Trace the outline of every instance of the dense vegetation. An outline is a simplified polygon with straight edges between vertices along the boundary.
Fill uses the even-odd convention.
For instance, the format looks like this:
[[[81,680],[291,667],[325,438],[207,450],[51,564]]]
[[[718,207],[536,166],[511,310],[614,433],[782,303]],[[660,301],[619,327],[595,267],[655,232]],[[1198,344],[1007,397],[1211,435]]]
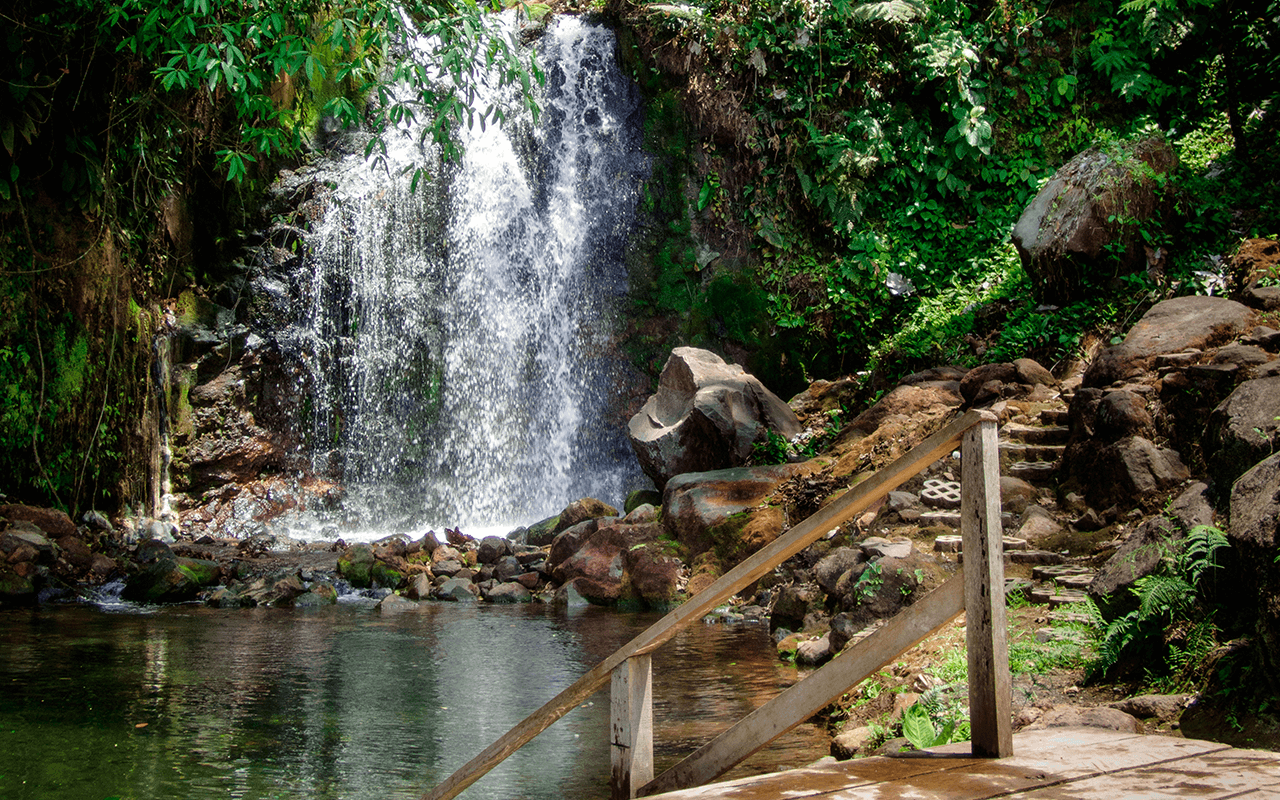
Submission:
[[[654,239],[637,293],[637,314],[669,321],[662,335],[635,337],[637,358],[651,362],[674,342],[706,343],[746,356],[784,392],[807,379],[876,366],[889,375],[930,363],[1036,355],[1050,363],[1076,348],[1084,331],[1121,321],[1159,294],[1201,289],[1206,257],[1227,254],[1241,236],[1276,234],[1276,110],[1280,3],[1263,0],[1134,0],[1130,2],[1015,0],[969,4],[948,0],[703,0],[678,6],[613,0],[597,7],[623,30],[627,61],[650,97],[649,142],[662,156],[645,206],[667,233]],[[501,121],[495,108],[473,108],[469,88],[482,68],[529,89],[540,75],[474,1],[122,0],[19,0],[6,10],[0,138],[0,489],[17,498],[79,510],[147,501],[155,424],[150,371],[152,335],[163,322],[161,300],[211,282],[234,253],[256,190],[283,163],[317,146],[326,130],[359,122],[377,131],[426,115],[447,156],[450,126]],[[1088,302],[1040,313],[1007,239],[1010,225],[1044,179],[1074,152],[1160,134],[1176,145],[1183,164],[1168,181],[1174,210],[1142,231],[1152,248],[1168,253],[1164,274],[1101,283]],[[434,35],[448,87],[398,58],[416,31]],[[517,2],[526,19],[546,13],[545,4]]]

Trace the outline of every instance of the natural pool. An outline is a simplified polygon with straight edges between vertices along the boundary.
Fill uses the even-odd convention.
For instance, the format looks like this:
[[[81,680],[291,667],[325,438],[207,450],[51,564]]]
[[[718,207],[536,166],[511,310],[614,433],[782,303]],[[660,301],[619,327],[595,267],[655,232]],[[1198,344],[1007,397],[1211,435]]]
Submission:
[[[366,602],[344,602],[329,608],[220,610],[191,605],[150,609],[62,605],[0,611],[0,794],[6,800],[128,800],[254,798],[345,800],[416,798],[659,617],[588,608],[557,611],[541,605],[512,606],[430,603],[413,612],[385,616]],[[766,625],[698,625],[681,634],[654,655],[655,755],[660,772],[796,680],[795,670],[778,662]],[[465,798],[602,798],[608,795],[608,687],[463,793]],[[808,763],[826,754],[826,736],[805,724],[754,757],[734,775]]]

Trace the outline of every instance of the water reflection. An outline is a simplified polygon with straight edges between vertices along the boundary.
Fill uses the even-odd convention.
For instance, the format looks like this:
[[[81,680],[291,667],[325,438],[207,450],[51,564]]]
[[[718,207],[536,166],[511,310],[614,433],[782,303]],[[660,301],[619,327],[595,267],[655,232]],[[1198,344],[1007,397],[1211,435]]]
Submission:
[[[0,798],[51,800],[189,798],[265,798],[323,800],[413,798],[442,779],[657,618],[589,609],[566,614],[538,606],[512,608],[437,603],[391,617],[355,604],[304,611],[255,609],[232,611],[181,605],[149,614],[105,613],[87,606],[0,611]],[[746,627],[697,626],[655,653],[655,720],[658,769],[668,767],[794,680],[794,671],[777,663],[766,630]],[[608,697],[606,688],[463,793],[466,798],[596,798],[608,795]],[[823,755],[825,738],[804,725],[748,763],[751,772],[804,763]]]

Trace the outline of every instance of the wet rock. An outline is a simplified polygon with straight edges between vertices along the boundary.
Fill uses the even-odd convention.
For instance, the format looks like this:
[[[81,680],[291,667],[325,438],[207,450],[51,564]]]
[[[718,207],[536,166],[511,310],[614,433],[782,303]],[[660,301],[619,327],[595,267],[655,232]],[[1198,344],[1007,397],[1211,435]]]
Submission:
[[[580,579],[574,579],[558,587],[552,599],[552,606],[566,608],[579,608],[591,605],[590,601],[580,592],[578,586]]]
[[[827,662],[834,656],[829,634],[825,634],[817,639],[800,642],[796,648],[796,664],[802,666],[818,666]]]
[[[356,588],[371,588],[373,579],[372,570],[375,560],[372,546],[364,543],[358,543],[346,549],[338,559],[337,568],[339,575]]]
[[[675,475],[741,466],[750,458],[753,443],[763,439],[768,429],[789,440],[802,431],[797,416],[786,404],[740,367],[725,363],[721,358],[705,350],[685,347],[674,349],[661,374],[658,391],[628,423],[629,438],[644,472],[661,488]]]
[[[538,547],[545,546],[551,544],[558,532],[557,528],[559,520],[558,515],[540,521],[528,527],[524,538],[527,545]]]
[[[473,602],[479,599],[480,589],[470,579],[449,578],[442,583],[434,592],[434,596],[442,600],[465,602]]]
[[[548,563],[554,566],[563,562],[575,553],[589,537],[599,529],[599,522],[594,519],[588,519],[557,534],[552,542],[548,555]]]
[[[1202,446],[1209,474],[1225,488],[1280,446],[1280,377],[1268,377],[1246,381],[1238,386],[1210,415],[1202,440]]]
[[[509,541],[502,537],[490,535],[485,537],[481,540],[477,549],[477,562],[481,564],[494,564],[501,558],[510,554],[511,550]]]
[[[182,602],[194,600],[201,590],[216,583],[221,574],[221,566],[215,562],[169,556],[169,558],[158,558],[144,569],[130,577],[122,593],[124,599],[136,602],[157,603]]]
[[[531,602],[532,594],[527,587],[517,582],[504,582],[498,584],[486,594],[486,599],[490,602],[500,604],[524,603]]]
[[[655,507],[660,507],[662,502],[662,493],[654,490],[636,490],[629,493],[624,503],[624,513],[628,515],[643,505],[649,505]]]
[[[1120,216],[1138,221],[1149,219],[1161,205],[1158,186],[1149,173],[1164,174],[1178,163],[1171,147],[1157,139],[1147,139],[1118,156],[1095,149],[1083,151],[1061,167],[1024,210],[1011,236],[1038,298],[1043,302],[1068,302],[1082,297],[1089,279],[1111,277],[1121,272],[1132,272],[1146,267],[1144,244],[1135,225],[1122,226],[1115,220]],[[1134,169],[1139,162],[1146,164],[1149,170]]]
[[[414,575],[408,579],[404,594],[411,599],[419,600],[430,598],[434,587],[432,574],[428,572]]]
[[[393,593],[385,596],[377,603],[376,607],[378,611],[385,614],[392,613],[400,613],[419,610],[418,603]]]
[[[1225,298],[1202,296],[1187,296],[1164,301],[1151,308],[1130,330],[1121,344],[1106,348],[1097,356],[1084,375],[1083,382],[1084,387],[1099,387],[1140,375],[1150,370],[1156,357],[1167,354],[1181,353],[1193,348],[1202,350],[1228,343],[1247,330],[1253,319],[1253,312],[1245,306]]]
[[[811,609],[820,605],[822,601],[822,594],[817,587],[803,584],[786,586],[780,592],[772,610],[770,621],[771,630],[783,629],[794,630],[802,627],[805,619]]]
[[[370,579],[373,587],[395,590],[404,582],[403,572],[385,561],[379,560],[373,563],[370,568]]]
[[[617,522],[601,525],[597,531],[584,540],[578,550],[553,568],[553,575],[558,582],[565,583],[580,578],[576,585],[579,592],[593,603],[608,605],[617,602],[622,596],[627,553],[633,548],[656,540],[662,529],[656,524],[633,526]]]

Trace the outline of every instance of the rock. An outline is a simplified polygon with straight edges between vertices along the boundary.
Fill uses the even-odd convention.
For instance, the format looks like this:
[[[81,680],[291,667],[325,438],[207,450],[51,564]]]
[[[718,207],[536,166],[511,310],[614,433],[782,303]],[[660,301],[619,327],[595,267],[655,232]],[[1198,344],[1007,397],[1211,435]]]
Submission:
[[[552,605],[556,607],[569,608],[579,608],[591,605],[590,601],[578,590],[578,583],[580,579],[574,579],[564,584],[557,589],[553,597]]]
[[[465,602],[473,602],[479,599],[480,590],[473,582],[465,578],[448,578],[434,591],[433,596],[443,600]]]
[[[1060,168],[1026,208],[1015,225],[1012,238],[1036,294],[1042,302],[1064,303],[1081,298],[1090,279],[1103,279],[1146,268],[1145,252],[1137,223],[1122,226],[1114,220],[1120,216],[1140,224],[1154,215],[1162,202],[1157,193],[1159,184],[1147,175],[1168,173],[1178,162],[1171,148],[1159,139],[1148,139],[1133,145],[1130,150],[1116,157],[1096,149],[1083,151]]]
[[[401,613],[409,611],[416,611],[419,605],[413,601],[393,593],[385,596],[375,605],[378,611],[385,614],[390,613]]]
[[[875,737],[875,733],[869,726],[860,726],[850,730],[844,731],[833,738],[830,748],[831,755],[838,760],[847,760],[861,754],[866,750],[868,745]]]
[[[818,666],[827,662],[833,657],[834,653],[832,648],[829,634],[825,634],[818,639],[800,642],[796,648],[796,664],[802,666]]]
[[[1017,367],[1011,363],[995,363],[978,366],[969,371],[960,383],[960,392],[967,405],[981,405],[1001,398],[1001,386],[1006,383],[1016,383],[1019,377]]]
[[[1234,295],[1242,299],[1264,279],[1280,277],[1280,243],[1269,239],[1249,239],[1240,243],[1239,247],[1226,266],[1226,270],[1230,276]]]
[[[879,620],[891,617],[942,581],[941,566],[930,556],[911,550],[905,557],[884,557],[856,568],[845,575],[837,585],[837,599],[839,610],[850,614],[849,623],[854,628],[861,629]]]
[[[629,548],[624,554],[624,582],[621,594],[639,601],[645,608],[664,610],[681,602],[679,588],[682,566],[679,560],[667,552],[662,542],[656,541],[642,546]]]
[[[1249,380],[1239,385],[1210,415],[1201,441],[1208,473],[1225,488],[1255,465],[1275,451],[1280,442],[1280,376]]]
[[[781,591],[771,613],[770,622],[771,631],[782,628],[793,630],[803,627],[804,620],[811,608],[821,603],[823,597],[816,587],[802,584],[785,586]]]
[[[889,540],[882,537],[868,537],[860,543],[859,547],[869,561],[883,558],[894,559],[904,559],[909,557],[913,551],[910,539],[904,538]]]
[[[668,533],[685,547],[690,559],[712,548],[716,543],[710,531],[729,522],[730,518],[756,508],[783,480],[811,471],[815,467],[805,464],[789,464],[775,466],[740,468],[680,475],[668,482],[664,495],[664,509],[662,523]],[[745,515],[738,518],[740,528],[749,522]]]
[[[1040,385],[1052,387],[1057,385],[1057,381],[1050,371],[1034,360],[1029,358],[1019,358],[1012,362],[1016,369],[1018,381],[1023,384],[1031,386]]]
[[[558,516],[553,516],[533,524],[527,528],[525,538],[526,544],[537,547],[545,546],[551,543],[557,534]]]
[[[1168,723],[1178,719],[1192,696],[1184,694],[1172,695],[1143,695],[1129,698],[1111,703],[1109,706],[1139,719],[1155,719],[1160,723]]]
[[[1015,514],[1021,514],[1034,502],[1038,494],[1036,489],[1029,482],[1013,477],[1001,475],[1000,480],[1000,486],[1002,510]]]
[[[385,561],[378,560],[371,565],[369,574],[372,587],[395,590],[403,583],[404,577],[402,572]]]
[[[674,349],[661,374],[658,391],[628,423],[629,438],[643,470],[661,488],[675,475],[741,466],[748,461],[754,443],[761,440],[770,429],[788,440],[802,431],[796,415],[784,402],[736,365],[730,365],[708,351],[685,347]]]
[[[1280,691],[1280,605],[1275,601],[1280,595],[1280,567],[1275,557],[1280,540],[1280,452],[1263,460],[1236,481],[1230,495],[1230,526],[1227,533],[1238,568],[1238,578],[1228,596],[1255,618],[1256,649],[1267,669],[1265,674],[1274,691]]]
[[[8,604],[21,605],[34,604],[38,597],[37,593],[42,583],[36,572],[20,572],[8,564],[0,562],[0,605]]]
[[[1129,590],[1139,579],[1152,573],[1165,555],[1179,549],[1188,532],[1195,526],[1213,524],[1213,511],[1208,499],[1208,485],[1198,481],[1189,487],[1167,508],[1166,515],[1149,518],[1137,526],[1125,539],[1099,570],[1087,589],[1089,594],[1107,618],[1115,618],[1136,607],[1137,599]]]
[[[586,520],[607,517],[618,517],[617,509],[597,499],[587,497],[574,501],[561,512],[555,529],[558,533]]]
[[[1063,455],[1061,471],[1064,475],[1064,488],[1084,495],[1091,506],[1099,508],[1114,506],[1129,508],[1151,495],[1170,489],[1190,477],[1190,472],[1176,451],[1157,446],[1144,437],[1132,436],[1111,443],[1088,439],[1068,445]]]
[[[617,602],[623,595],[623,580],[627,554],[631,548],[656,540],[662,529],[657,524],[634,526],[617,523],[602,524],[597,531],[586,538],[576,552],[554,567],[552,573],[557,581],[564,583],[577,579],[576,587],[581,594],[593,603],[607,605]]]
[[[1060,727],[1092,727],[1129,733],[1143,733],[1142,723],[1130,715],[1116,708],[1102,707],[1084,707],[1060,705],[1046,710],[1035,722],[1027,726],[1023,730],[1039,730]]]
[[[589,519],[557,534],[551,545],[548,556],[548,563],[553,567],[563,562],[579,550],[584,542],[599,529],[599,522],[594,519]]]
[[[839,653],[846,645],[853,638],[865,628],[849,612],[842,612],[833,616],[830,621],[830,642],[834,652]]]
[[[1119,390],[1105,393],[1096,406],[1093,428],[1097,435],[1109,441],[1114,441],[1129,436],[1141,435],[1149,437],[1154,434],[1154,422],[1147,408],[1146,400],[1141,396],[1131,391]]]
[[[498,584],[486,594],[486,599],[490,602],[500,604],[525,603],[532,601],[532,594],[528,588],[517,582],[504,582]]]
[[[822,589],[829,594],[835,594],[837,584],[842,575],[868,559],[862,548],[840,547],[824,556],[814,567],[815,580]]]
[[[84,513],[82,517],[83,523],[91,529],[107,533],[111,532],[113,528],[110,522],[104,514],[96,510],[91,510]],[[1,511],[0,516],[4,516]]]
[[[624,503],[624,513],[628,515],[643,505],[649,505],[655,507],[660,507],[662,502],[662,493],[654,490],[636,490],[629,493]]]
[[[1163,301],[1149,310],[1130,330],[1121,344],[1106,348],[1097,356],[1083,377],[1084,387],[1101,387],[1142,374],[1150,370],[1157,356],[1184,352],[1192,348],[1202,350],[1227,343],[1240,336],[1252,323],[1253,313],[1249,308],[1225,298],[1202,296],[1186,296]]]
[[[56,556],[57,549],[52,541],[33,524],[26,529],[19,524],[0,534],[0,551],[11,564],[20,561],[29,561],[47,564],[52,563]]]
[[[409,578],[404,592],[407,597],[411,599],[418,600],[427,599],[432,596],[433,587],[433,577],[431,572],[415,574]]]
[[[654,505],[646,504],[642,504],[631,511],[623,518],[623,522],[627,524],[644,524],[657,521],[659,517],[658,509]]]
[[[83,575],[91,569],[94,563],[94,552],[77,537],[68,535],[58,539],[57,544],[62,558],[79,574]]]
[[[1040,547],[1046,542],[1060,536],[1064,531],[1062,525],[1046,510],[1039,506],[1029,506],[1025,511],[1022,522],[1016,535],[1020,539],[1024,540],[1033,547]]]
[[[947,409],[959,407],[964,401],[958,380],[942,382],[926,382],[910,384],[901,383],[865,411],[861,413],[848,423],[841,434],[841,439],[851,434],[862,436],[872,434],[890,417],[909,417],[941,407]]]
[[[122,593],[123,598],[130,601],[153,603],[182,602],[194,600],[203,588],[215,583],[220,575],[220,566],[217,562],[171,557],[161,558],[154,561],[143,570],[130,577]]]
[[[372,546],[365,543],[358,543],[346,549],[338,559],[337,568],[338,574],[355,588],[370,588],[373,583],[372,568],[375,562]]]
[[[494,567],[493,577],[502,582],[513,580],[517,576],[526,572],[525,568],[515,556],[507,555],[498,560]]]
[[[293,607],[296,598],[305,592],[305,587],[299,574],[295,571],[291,573],[278,574],[272,578],[259,578],[241,593],[242,604],[273,607]]]
[[[494,564],[501,558],[510,554],[511,550],[508,540],[502,537],[490,535],[485,537],[481,540],[477,550],[477,561],[481,564]]]
[[[67,514],[61,511],[16,504],[5,504],[0,506],[0,516],[13,522],[22,521],[30,522],[46,535],[55,539],[76,534],[76,527]]]

